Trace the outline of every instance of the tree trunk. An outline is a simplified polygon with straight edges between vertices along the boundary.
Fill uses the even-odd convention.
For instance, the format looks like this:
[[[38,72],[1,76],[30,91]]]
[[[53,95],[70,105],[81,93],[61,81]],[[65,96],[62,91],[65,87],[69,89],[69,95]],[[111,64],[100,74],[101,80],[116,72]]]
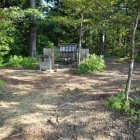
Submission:
[[[131,46],[130,59],[129,68],[128,77],[126,85],[125,93],[126,97],[126,100],[128,103],[129,99],[129,95],[131,83],[133,70],[134,65],[134,61],[135,49],[135,35],[138,23],[139,13],[140,12],[137,12],[136,19],[134,21],[133,26],[132,37],[132,41],[131,39],[132,43]]]
[[[30,33],[29,38],[29,56],[33,56],[32,57],[36,56],[36,25],[33,23],[31,23],[29,27],[29,35]]]
[[[29,56],[33,56],[32,57],[36,56],[36,28],[35,21],[35,17],[31,17],[31,22],[29,28]],[[35,8],[35,0],[29,0],[30,4],[30,8]]]
[[[100,32],[100,54],[99,52],[100,55],[104,55],[104,33],[102,32]]]
[[[82,47],[82,43],[83,31],[83,22],[81,21],[80,26],[79,39],[79,45],[78,49],[77,62],[77,68],[79,66],[80,62],[80,52]],[[81,15],[81,20],[84,20],[83,19],[83,12]]]
[[[35,8],[35,0],[29,0],[30,6],[30,8]]]

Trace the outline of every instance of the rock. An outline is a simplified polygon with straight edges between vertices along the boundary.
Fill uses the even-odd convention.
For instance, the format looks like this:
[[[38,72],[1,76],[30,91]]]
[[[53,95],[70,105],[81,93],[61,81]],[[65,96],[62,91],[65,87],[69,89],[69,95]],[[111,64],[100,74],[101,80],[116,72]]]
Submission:
[[[113,137],[117,136],[116,135],[115,133],[111,132],[110,131],[110,136]]]

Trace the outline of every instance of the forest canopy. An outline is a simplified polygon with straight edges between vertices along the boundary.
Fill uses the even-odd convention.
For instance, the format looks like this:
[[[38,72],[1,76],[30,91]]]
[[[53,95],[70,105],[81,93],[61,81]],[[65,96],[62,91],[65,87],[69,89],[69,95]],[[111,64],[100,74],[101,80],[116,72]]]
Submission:
[[[99,54],[103,54],[106,56],[113,56],[122,57],[129,56],[130,49],[131,45],[131,40],[132,24],[134,19],[136,15],[136,10],[139,6],[139,0],[103,0],[99,1],[95,0],[42,0],[38,1],[32,0],[2,0],[0,3],[0,19],[1,17],[0,26],[0,58],[1,62],[6,61],[9,56],[13,55],[30,56],[34,56],[38,55],[42,53],[43,48],[58,47],[60,43],[75,43],[79,44],[83,48],[89,48],[91,53]],[[139,52],[139,24],[136,35],[136,52]]]

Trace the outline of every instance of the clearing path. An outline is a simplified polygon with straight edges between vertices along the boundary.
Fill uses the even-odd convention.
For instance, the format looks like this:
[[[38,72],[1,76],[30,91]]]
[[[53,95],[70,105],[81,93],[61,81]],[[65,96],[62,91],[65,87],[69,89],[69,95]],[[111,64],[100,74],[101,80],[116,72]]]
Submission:
[[[138,117],[140,116],[133,116],[127,115],[108,109],[105,105],[105,100],[111,95],[115,94],[123,88],[124,88],[127,77],[128,67],[128,62],[116,63],[114,59],[109,59],[105,61],[107,66],[103,72],[94,72],[87,74],[77,75],[72,71],[60,71],[49,74],[50,73],[45,73],[39,74],[37,70],[27,70],[5,69],[0,69],[0,80],[4,80],[6,84],[0,88],[0,139],[7,140],[140,140],[140,123],[132,122],[131,124],[129,119]],[[132,85],[132,94],[138,95],[140,93],[135,93],[135,89],[140,85],[140,63],[135,63]]]

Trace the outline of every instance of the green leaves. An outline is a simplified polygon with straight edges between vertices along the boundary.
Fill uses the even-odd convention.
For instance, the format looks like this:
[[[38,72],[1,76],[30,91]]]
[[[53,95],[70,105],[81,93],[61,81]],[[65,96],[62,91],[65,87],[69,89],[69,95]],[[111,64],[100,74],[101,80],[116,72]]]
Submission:
[[[104,69],[105,67],[103,56],[98,56],[94,54],[92,55],[88,55],[87,58],[86,58],[82,61],[81,61],[79,66],[76,71],[77,74],[87,73],[93,71],[100,71]]]
[[[14,55],[15,56],[10,56],[9,60],[6,65],[7,66],[11,66],[16,67],[21,66],[22,60],[23,62],[23,57],[22,56],[18,56]]]
[[[113,96],[109,97],[107,101],[105,103],[107,106],[111,108],[119,111],[124,111],[122,112],[128,113],[133,115],[136,114],[140,114],[140,108],[139,110],[140,106],[140,99],[138,97],[130,98],[128,103],[127,101],[126,103],[125,98],[125,93],[124,91],[120,91],[117,96]]]
[[[0,16],[2,20],[0,22],[0,56],[2,61],[2,58],[6,53],[7,55],[10,50],[9,44],[13,42],[13,38],[11,33],[12,33],[13,30],[14,32],[14,28],[9,19],[7,13],[5,13],[5,9],[1,9],[0,7]]]
[[[39,11],[38,9],[33,8],[21,9],[20,7],[12,6],[8,8],[0,8],[0,18],[5,21],[10,22],[14,22],[12,23],[23,21],[30,21],[31,19],[31,17],[42,18],[43,16],[44,15],[40,12]]]
[[[35,63],[37,62],[37,58],[33,57],[26,57],[25,59],[24,57],[21,63],[24,68],[29,69],[34,69],[36,67]]]
[[[17,7],[13,6],[15,7],[4,8],[5,12],[7,12],[8,17],[12,19],[16,18],[20,18],[24,17],[25,13],[24,15],[24,10],[23,10],[19,7]]]
[[[4,86],[5,82],[2,80],[0,80],[0,87],[3,86]]]
[[[19,56],[13,55],[15,56],[10,56],[9,61],[4,65],[14,67],[24,66],[22,67],[29,69],[31,68],[31,69],[36,67],[35,63],[37,62],[37,58],[33,57],[25,57]]]

